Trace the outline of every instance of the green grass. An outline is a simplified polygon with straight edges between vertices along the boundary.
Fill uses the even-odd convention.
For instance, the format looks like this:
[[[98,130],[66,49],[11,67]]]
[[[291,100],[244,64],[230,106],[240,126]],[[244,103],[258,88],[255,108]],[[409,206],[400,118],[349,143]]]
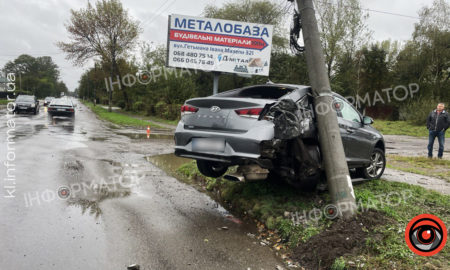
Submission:
[[[176,126],[178,124],[179,120],[180,119],[170,120],[166,119],[155,116],[148,116],[141,112],[142,113],[137,112],[137,113],[120,110],[119,112],[126,115],[133,117],[137,117],[142,119],[165,124],[172,125]]]
[[[408,172],[440,178],[450,182],[450,160],[438,159],[431,159],[424,157],[415,157],[392,155],[388,155],[387,158],[388,159],[387,166],[390,168]]]
[[[0,105],[5,105],[9,103],[9,102],[11,102],[6,99],[0,99]]]
[[[382,133],[386,135],[405,135],[417,137],[428,137],[428,131],[425,125],[421,126],[414,125],[406,121],[396,121],[378,120],[374,120],[373,127],[377,129]],[[450,138],[450,132],[446,132],[446,138]]]
[[[404,229],[411,218],[423,213],[431,213],[441,218],[445,224],[450,224],[450,196],[443,195],[434,191],[427,190],[417,186],[381,180],[375,180],[354,186],[360,212],[373,207],[391,220],[375,232],[369,232],[365,248],[359,251],[358,256],[337,257],[332,269],[347,269],[346,262],[364,260],[364,269],[422,269],[423,264],[427,264],[440,269],[450,267],[450,244],[446,246],[440,253],[430,258],[417,256],[408,248],[404,240]],[[201,175],[193,161],[182,165],[176,170],[176,174],[179,179],[209,193],[212,197],[237,216],[256,220],[268,230],[276,235],[273,239],[283,239],[284,245],[281,249],[288,252],[301,241],[305,241],[329,227],[334,222],[323,217],[317,221],[295,226],[288,214],[298,212],[309,211],[315,207],[321,209],[331,201],[327,192],[321,193],[304,193],[282,184],[265,181],[250,183],[237,183],[224,180],[205,177]],[[400,194],[405,195],[406,200],[400,200]],[[385,196],[390,193],[390,197]]]
[[[90,102],[83,101],[83,104],[90,108],[100,119],[108,121],[114,124],[125,126],[141,127],[144,128],[149,125],[155,128],[165,128],[161,126],[149,121],[137,119],[118,112],[108,112],[108,110],[103,108],[100,106],[95,106]]]

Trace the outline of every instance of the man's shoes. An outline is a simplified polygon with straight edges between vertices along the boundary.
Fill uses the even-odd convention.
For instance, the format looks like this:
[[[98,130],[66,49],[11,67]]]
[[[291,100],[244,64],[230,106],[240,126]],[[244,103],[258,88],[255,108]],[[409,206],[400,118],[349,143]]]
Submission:
[[[444,157],[438,157],[438,159],[442,159]]]
[[[428,156],[428,159],[432,159],[432,156]]]

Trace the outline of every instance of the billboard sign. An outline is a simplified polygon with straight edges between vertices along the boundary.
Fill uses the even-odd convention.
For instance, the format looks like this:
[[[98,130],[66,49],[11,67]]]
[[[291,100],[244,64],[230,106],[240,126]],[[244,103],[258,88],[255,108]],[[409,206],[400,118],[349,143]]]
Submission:
[[[272,25],[250,23],[216,19],[195,17],[180,15],[170,15],[169,19],[167,65],[173,67],[232,73],[237,73],[249,75],[261,75],[268,76],[269,72],[273,27]]]

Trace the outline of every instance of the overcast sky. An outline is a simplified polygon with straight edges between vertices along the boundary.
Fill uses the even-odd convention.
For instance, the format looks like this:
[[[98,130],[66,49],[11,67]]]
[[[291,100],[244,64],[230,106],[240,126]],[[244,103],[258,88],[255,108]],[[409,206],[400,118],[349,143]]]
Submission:
[[[58,41],[67,41],[67,34],[64,25],[68,20],[70,15],[70,9],[78,9],[86,6],[88,0],[24,0],[20,1],[0,0],[0,67],[4,66],[6,62],[13,60],[21,54],[29,54],[35,57],[40,56],[51,56],[60,69],[62,79],[72,92],[77,86],[80,76],[87,65],[83,68],[75,67],[69,61],[65,60],[64,55],[54,44]],[[200,16],[204,7],[209,4],[221,5],[228,0],[149,0],[145,1],[139,0],[122,0],[124,7],[128,9],[131,16],[140,21],[143,30],[140,40],[162,44],[166,42],[167,34],[167,16],[172,13],[196,16]],[[368,24],[373,33],[374,41],[387,39],[400,40],[409,39],[414,28],[414,23],[418,21],[417,19],[374,12],[369,12]],[[372,10],[383,11],[417,17],[417,11],[427,5],[431,5],[432,0],[362,0],[363,7]],[[272,0],[282,2],[287,0]]]

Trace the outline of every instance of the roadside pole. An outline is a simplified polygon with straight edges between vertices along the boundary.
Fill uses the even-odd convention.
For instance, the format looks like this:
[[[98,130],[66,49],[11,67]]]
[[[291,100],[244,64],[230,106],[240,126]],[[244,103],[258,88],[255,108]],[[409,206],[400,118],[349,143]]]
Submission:
[[[301,17],[303,35],[308,72],[315,100],[315,104],[319,135],[319,140],[324,162],[327,179],[328,187],[333,203],[338,209],[339,214],[344,218],[350,218],[356,211],[355,197],[342,142],[336,113],[333,107],[333,101],[331,89],[328,76],[326,71],[324,54],[321,45],[319,32],[313,4],[312,0],[297,0],[298,9]]]

